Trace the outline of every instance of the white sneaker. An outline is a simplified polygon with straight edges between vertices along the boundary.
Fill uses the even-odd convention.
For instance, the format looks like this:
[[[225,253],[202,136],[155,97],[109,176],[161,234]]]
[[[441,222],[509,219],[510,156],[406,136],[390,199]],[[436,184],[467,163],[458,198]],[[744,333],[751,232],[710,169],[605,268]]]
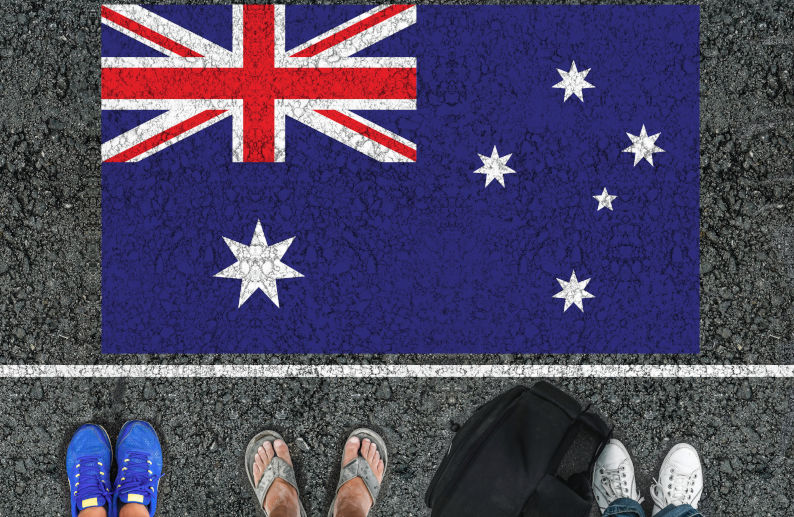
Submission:
[[[602,513],[614,501],[621,498],[628,498],[640,502],[644,499],[640,497],[635,478],[635,470],[630,456],[624,445],[619,440],[611,439],[605,447],[596,461],[594,467],[592,487],[596,500]]]
[[[681,443],[674,446],[667,455],[662,464],[659,477],[651,487],[650,493],[654,503],[653,514],[654,516],[664,508],[671,504],[676,506],[684,504],[689,504],[696,509],[702,494],[703,486],[702,466],[697,452],[692,446],[685,443]]]

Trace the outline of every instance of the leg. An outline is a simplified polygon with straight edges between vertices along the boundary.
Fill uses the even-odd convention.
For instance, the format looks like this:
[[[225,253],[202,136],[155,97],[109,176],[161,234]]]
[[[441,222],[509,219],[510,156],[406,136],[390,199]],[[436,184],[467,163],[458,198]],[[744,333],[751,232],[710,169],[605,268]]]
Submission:
[[[702,514],[698,510],[687,504],[679,505],[678,506],[670,505],[656,514],[656,517],[702,517]]]
[[[634,500],[626,498],[622,498],[614,501],[606,509],[603,515],[605,517],[645,517],[645,514],[640,504]]]
[[[359,506],[353,503],[349,502],[339,502],[339,500],[335,506],[335,517],[366,517],[368,513],[368,510],[364,510]]]
[[[373,505],[373,501],[363,481],[359,478],[354,478],[343,485],[339,488],[334,510],[334,517],[366,517],[370,509]],[[385,466],[375,444],[368,439],[361,440],[354,436],[347,441],[344,451],[343,460],[344,465],[355,459],[359,454],[366,459],[379,483],[383,480]]]
[[[288,508],[284,507],[277,507],[273,512],[269,513],[269,517],[293,517],[294,514],[293,511]]]
[[[121,507],[119,513],[119,517],[149,517],[149,513],[148,509],[144,505],[136,503],[128,503]]]
[[[91,508],[87,508],[81,511],[78,515],[78,517],[107,517],[107,513],[105,507],[93,507]]]

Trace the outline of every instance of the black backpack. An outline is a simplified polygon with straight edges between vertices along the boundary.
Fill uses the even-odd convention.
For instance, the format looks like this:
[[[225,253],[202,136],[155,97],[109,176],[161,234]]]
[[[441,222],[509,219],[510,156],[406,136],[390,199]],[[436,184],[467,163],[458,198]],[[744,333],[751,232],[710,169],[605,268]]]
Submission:
[[[583,409],[577,401],[549,383],[539,382],[530,388],[517,386],[480,407],[456,434],[425,495],[425,502],[432,509],[432,517],[583,517],[588,515],[592,505],[591,480],[593,464],[612,432],[600,417]]]

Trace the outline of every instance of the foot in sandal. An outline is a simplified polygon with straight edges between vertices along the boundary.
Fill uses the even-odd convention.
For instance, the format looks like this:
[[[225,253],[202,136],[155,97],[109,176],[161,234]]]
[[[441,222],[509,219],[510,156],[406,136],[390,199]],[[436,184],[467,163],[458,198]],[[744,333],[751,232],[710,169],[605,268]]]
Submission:
[[[299,495],[295,486],[294,471],[291,457],[287,445],[281,437],[272,431],[266,431],[253,439],[249,445],[246,455],[246,466],[249,471],[249,476],[266,517],[298,517],[305,516],[299,500]],[[263,476],[267,476],[268,480],[262,480]]]
[[[334,517],[365,517],[375,502],[363,479],[359,477],[354,477],[340,486],[338,490],[333,510]],[[342,464],[347,465],[360,456],[369,466],[378,484],[382,482],[386,466],[376,443],[368,438],[361,438],[356,435],[349,437],[345,445]]]

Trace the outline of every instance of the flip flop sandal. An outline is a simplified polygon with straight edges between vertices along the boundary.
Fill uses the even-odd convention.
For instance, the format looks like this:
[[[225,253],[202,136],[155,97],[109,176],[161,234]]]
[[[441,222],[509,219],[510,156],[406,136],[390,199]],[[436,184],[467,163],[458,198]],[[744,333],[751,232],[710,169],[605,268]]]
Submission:
[[[375,506],[382,484],[378,482],[376,477],[369,464],[361,455],[360,450],[357,458],[341,466],[340,476],[336,491],[337,494],[342,485],[357,477],[362,479],[373,501],[372,507]],[[386,444],[382,437],[370,429],[364,428],[359,428],[350,433],[345,443],[352,437],[358,437],[361,441],[368,439],[377,445],[377,449],[384,464],[384,480],[387,466],[388,454]],[[335,496],[328,513],[328,517],[334,517],[334,508],[337,496]]]
[[[258,448],[266,442],[273,442],[278,439],[284,440],[276,431],[266,430],[253,437],[246,448],[245,457],[245,470],[258,502],[258,509],[267,517],[268,514],[263,507],[268,490],[276,479],[281,479],[293,487],[298,494],[301,517],[306,517],[306,512],[300,500],[300,493],[297,486],[294,469],[285,460],[275,455],[266,468],[258,484],[254,484],[253,473],[253,467]]]

